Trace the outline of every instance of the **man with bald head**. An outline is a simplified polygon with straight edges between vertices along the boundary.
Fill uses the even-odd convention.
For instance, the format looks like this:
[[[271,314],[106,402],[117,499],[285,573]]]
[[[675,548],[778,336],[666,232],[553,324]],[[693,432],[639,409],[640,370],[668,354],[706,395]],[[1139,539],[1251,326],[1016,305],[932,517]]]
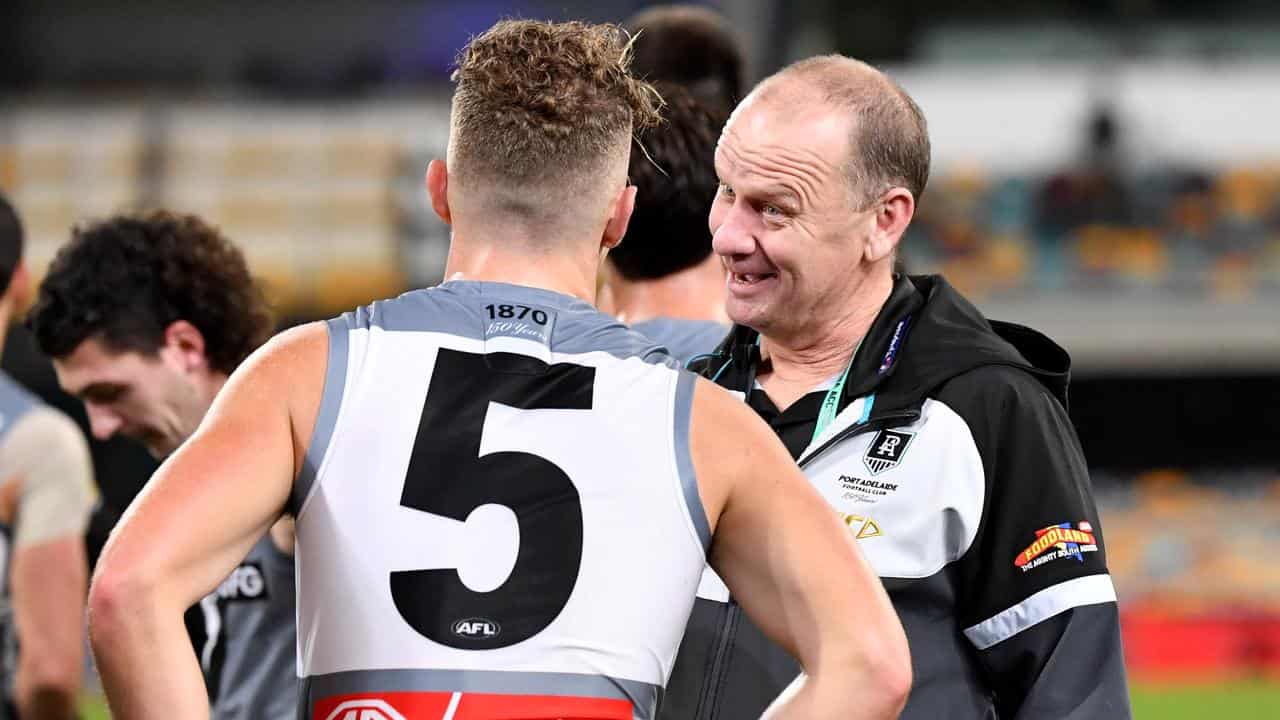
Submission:
[[[870,66],[837,55],[804,60],[767,79],[738,106],[720,138],[715,157],[720,188],[710,214],[713,244],[729,275],[726,311],[736,327],[699,370],[744,399],[776,432],[807,476],[841,518],[880,576],[906,629],[913,660],[913,688],[902,717],[911,719],[1120,718],[1130,717],[1116,603],[1086,464],[1066,411],[1069,355],[1045,336],[1027,327],[988,320],[941,277],[895,275],[894,255],[927,183],[930,149],[923,112],[899,86]],[[745,621],[725,592],[718,614],[696,607],[670,687],[684,688],[691,718],[750,717],[778,685],[779,652]]]

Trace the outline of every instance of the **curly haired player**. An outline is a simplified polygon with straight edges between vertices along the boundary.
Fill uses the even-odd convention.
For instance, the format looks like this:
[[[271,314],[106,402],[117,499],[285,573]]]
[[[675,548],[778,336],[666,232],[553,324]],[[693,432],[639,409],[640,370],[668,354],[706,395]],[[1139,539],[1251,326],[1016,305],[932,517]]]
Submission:
[[[42,350],[52,358],[62,388],[83,400],[93,434],[102,440],[118,433],[141,441],[158,459],[168,456],[193,433],[232,371],[265,340],[272,325],[272,317],[240,251],[215,228],[192,215],[158,212],[144,215],[122,215],[76,229],[70,242],[58,252],[43,282],[28,321]],[[293,539],[291,522],[286,518],[257,540],[215,590],[198,601],[205,635],[198,649],[215,720],[281,720],[292,717],[296,692]]]

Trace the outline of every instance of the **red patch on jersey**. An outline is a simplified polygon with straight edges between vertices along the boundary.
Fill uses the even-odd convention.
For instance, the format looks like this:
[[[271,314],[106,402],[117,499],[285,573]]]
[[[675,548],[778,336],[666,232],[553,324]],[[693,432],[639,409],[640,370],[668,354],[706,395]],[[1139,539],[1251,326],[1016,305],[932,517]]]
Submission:
[[[633,708],[629,701],[617,699],[578,697],[471,693],[461,693],[450,720],[633,720]],[[387,693],[332,696],[316,702],[311,713],[312,720],[444,720],[453,700],[453,692],[391,692]]]
[[[1055,525],[1036,531],[1037,539],[1016,556],[1014,563],[1015,567],[1021,567],[1038,557],[1052,547],[1065,546],[1069,544],[1084,545],[1096,545],[1096,540],[1093,534],[1082,529],[1073,529],[1059,525]]]

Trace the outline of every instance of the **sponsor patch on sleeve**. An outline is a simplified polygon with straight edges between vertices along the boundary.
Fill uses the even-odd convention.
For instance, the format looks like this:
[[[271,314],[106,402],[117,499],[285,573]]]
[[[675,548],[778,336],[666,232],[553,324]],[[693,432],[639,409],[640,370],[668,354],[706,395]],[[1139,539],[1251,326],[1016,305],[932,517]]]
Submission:
[[[1083,563],[1085,553],[1095,552],[1099,549],[1091,523],[1082,521],[1073,526],[1070,522],[1053,525],[1036,531],[1036,539],[1014,558],[1014,566],[1026,571],[1055,560],[1070,559]]]

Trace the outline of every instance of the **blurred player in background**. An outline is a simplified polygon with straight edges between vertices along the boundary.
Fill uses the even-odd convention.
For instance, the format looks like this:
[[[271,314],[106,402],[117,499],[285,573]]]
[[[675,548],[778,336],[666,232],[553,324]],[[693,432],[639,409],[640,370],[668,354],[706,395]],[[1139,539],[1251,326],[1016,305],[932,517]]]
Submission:
[[[607,256],[605,272],[615,315],[638,331],[664,345],[682,363],[700,353],[711,352],[729,330],[723,314],[725,271],[711,248],[711,236],[706,219],[718,187],[714,169],[714,149],[724,118],[697,101],[681,85],[656,85],[664,100],[662,124],[639,133],[632,149],[628,178],[636,188],[635,207],[623,242]]]
[[[796,63],[761,83],[733,114],[719,142],[715,163],[722,186],[710,216],[715,248],[731,273],[726,310],[737,324],[725,345],[699,368],[725,387],[743,392],[750,407],[769,423],[860,544],[890,593],[911,642],[915,684],[902,717],[912,720],[988,720],[992,718],[1087,720],[1130,717],[1118,613],[1087,467],[1066,409],[1070,359],[1062,348],[1031,328],[989,321],[940,276],[895,276],[892,260],[929,177],[930,145],[924,115],[903,89],[874,68],[846,57],[825,56]],[[692,623],[682,650],[703,654],[707,703],[694,717],[750,718],[759,709],[760,687],[773,680],[749,661],[767,649],[744,647],[730,603],[725,622]]]
[[[84,402],[94,436],[104,440],[118,433],[142,442],[157,459],[167,457],[193,433],[233,369],[268,336],[274,320],[239,251],[214,228],[193,216],[160,212],[141,216],[119,216],[78,229],[53,260],[28,321],[42,351],[51,356],[61,388]],[[285,518],[257,539],[213,592],[200,600],[206,636],[198,652],[207,680],[213,718],[229,720],[280,720],[293,717],[296,695],[293,536],[291,522]]]
[[[714,146],[722,124],[742,93],[744,55],[725,19],[711,9],[689,5],[664,5],[647,9],[623,23],[635,37],[633,73],[657,84],[668,105],[663,111],[665,123],[640,134],[630,160],[629,179],[637,188],[635,207],[625,241],[610,254],[605,274],[604,297],[608,308],[639,331],[663,344],[682,362],[714,348],[728,330],[723,309],[725,273],[713,254],[705,218],[716,189],[713,161]]]
[[[909,681],[904,639],[879,582],[861,562],[854,543],[764,426],[727,393],[676,368],[655,344],[592,307],[602,255],[622,239],[634,198],[625,178],[633,129],[656,121],[654,91],[628,74],[625,36],[616,26],[505,21],[472,40],[459,57],[447,163],[433,161],[426,176],[432,207],[453,229],[445,283],[281,334],[235,373],[196,434],[164,463],[103,552],[90,597],[90,636],[117,720],[201,716],[198,673],[183,646],[180,609],[220,579],[258,535],[290,506],[297,515],[299,551],[299,654],[304,681],[299,718],[652,719],[707,555],[763,625],[813,671],[810,682],[777,711],[776,718],[889,718],[897,714]]]
[[[745,58],[741,45],[726,19],[713,10],[702,6],[673,4],[650,7],[626,20],[623,24],[635,37],[634,48],[633,73],[645,81],[678,84],[686,88],[691,95],[713,112],[726,117],[742,97],[745,89]]]
[[[0,720],[61,720],[74,717],[83,666],[83,622],[88,571],[83,537],[94,496],[91,462],[85,437],[69,418],[43,403],[5,374],[0,372],[0,585],[0,685]],[[0,348],[11,321],[23,310],[30,293],[28,276],[22,261],[24,238],[20,221],[6,199],[0,195]]]

